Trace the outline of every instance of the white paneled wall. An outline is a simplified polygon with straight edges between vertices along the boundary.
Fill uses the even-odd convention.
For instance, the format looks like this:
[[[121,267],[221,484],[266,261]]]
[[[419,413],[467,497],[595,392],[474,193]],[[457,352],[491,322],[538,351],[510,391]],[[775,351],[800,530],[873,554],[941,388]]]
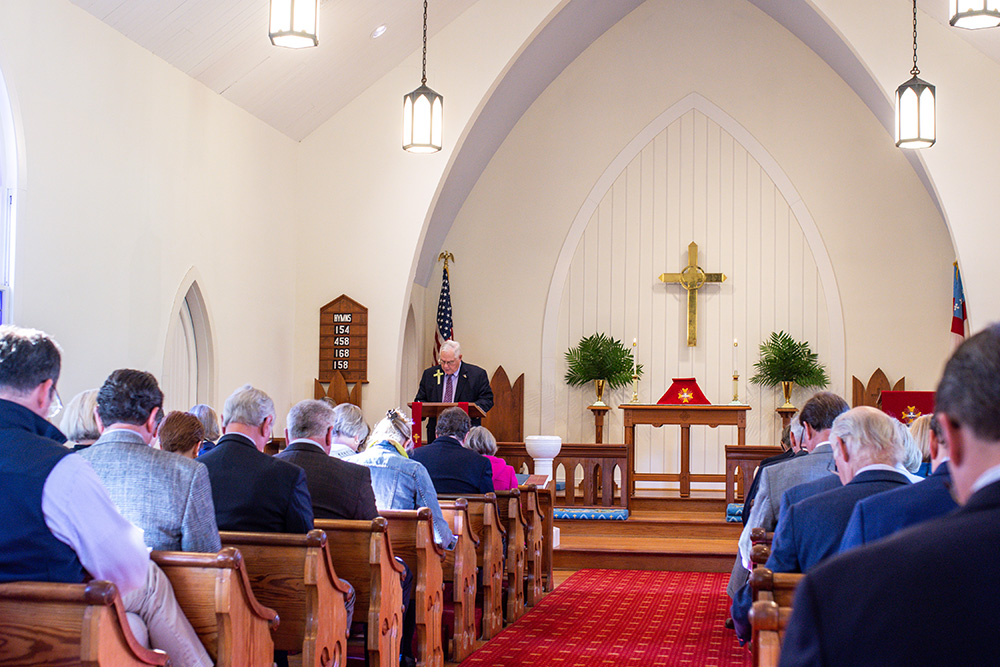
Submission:
[[[671,122],[639,151],[615,179],[595,208],[572,257],[559,305],[556,349],[547,352],[557,358],[553,431],[569,442],[593,442],[593,420],[586,408],[594,399],[594,391],[568,387],[561,380],[565,370],[562,354],[582,337],[600,331],[629,343],[638,338],[637,356],[644,369],[639,395],[641,403],[655,403],[674,378],[695,376],[709,400],[718,404],[732,400],[733,338],[739,339],[737,365],[741,399],[749,404],[747,443],[776,444],[780,435],[780,420],[773,410],[782,403],[780,392],[748,384],[761,341],[780,328],[809,343],[827,364],[833,354],[826,297],[814,256],[791,207],[764,169],[740,142],[705,113],[693,108]],[[698,297],[698,346],[686,346],[686,294],[682,286],[661,284],[657,278],[663,272],[680,272],[687,263],[687,247],[692,240],[699,245],[699,265],[707,272],[725,272],[727,282],[703,286]],[[636,434],[636,470],[640,472],[676,472],[679,468],[679,429],[639,427]],[[692,428],[692,473],[724,473],[724,444],[735,443],[735,428]],[[604,441],[623,442],[621,410],[611,410]],[[610,406],[630,400],[631,387],[611,392]],[[811,392],[798,388],[792,399],[800,407]]]

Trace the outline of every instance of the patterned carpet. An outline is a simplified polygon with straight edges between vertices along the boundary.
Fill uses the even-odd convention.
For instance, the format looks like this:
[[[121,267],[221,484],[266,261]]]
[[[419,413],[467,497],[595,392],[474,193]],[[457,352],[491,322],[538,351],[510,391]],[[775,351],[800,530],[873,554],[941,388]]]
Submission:
[[[575,574],[546,597],[526,615],[463,662],[462,667],[498,667],[535,666],[576,667],[604,665],[625,666],[748,666],[752,662],[749,652],[739,646],[733,632],[722,625],[728,616],[728,598],[725,592],[729,574],[622,570],[584,570]]]

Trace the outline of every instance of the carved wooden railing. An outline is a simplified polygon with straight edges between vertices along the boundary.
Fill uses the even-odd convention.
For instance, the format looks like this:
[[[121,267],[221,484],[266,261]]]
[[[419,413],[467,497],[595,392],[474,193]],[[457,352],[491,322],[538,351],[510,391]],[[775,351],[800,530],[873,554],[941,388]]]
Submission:
[[[559,455],[553,460],[553,469],[563,466],[566,478],[565,490],[557,493],[557,503],[561,506],[585,508],[592,507],[613,507],[628,508],[627,494],[621,493],[621,487],[627,488],[627,451],[624,444],[583,444],[563,443]],[[522,442],[500,442],[497,454],[520,473],[525,465],[530,473],[534,473],[534,461],[528,454]],[[616,467],[621,477],[620,485],[615,483],[614,476]],[[578,465],[584,471],[581,479],[576,478]]]

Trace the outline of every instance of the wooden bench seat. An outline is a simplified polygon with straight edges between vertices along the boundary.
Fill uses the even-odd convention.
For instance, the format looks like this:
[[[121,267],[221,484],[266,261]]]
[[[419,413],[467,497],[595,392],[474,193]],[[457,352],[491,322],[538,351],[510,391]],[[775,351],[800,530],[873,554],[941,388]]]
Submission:
[[[70,584],[39,582],[13,582],[0,584],[0,665],[78,665],[116,667],[128,667],[142,665],[170,665],[168,656],[161,651],[147,649],[135,639],[127,622],[124,609],[115,585],[106,581],[93,581],[86,584]]]
[[[369,666],[392,667],[398,666],[403,619],[401,578],[404,574],[404,567],[395,559],[388,533],[388,521],[381,516],[369,521],[359,521],[318,519],[313,522],[316,528],[324,531],[333,547],[330,551],[333,562],[339,576],[351,583],[356,593],[354,612],[355,622],[366,622],[367,652]]]
[[[345,603],[349,590],[341,583],[331,561],[326,534],[320,530],[313,530],[306,534],[220,532],[222,545],[236,547],[241,551],[253,591],[261,603],[276,610],[282,620],[274,634],[274,649],[291,652],[302,652],[302,667],[333,667],[346,664],[348,632]]]
[[[497,496],[494,492],[482,495],[473,495],[461,496],[467,502],[467,513],[472,533],[480,537],[476,549],[476,563],[482,574],[479,586],[482,592],[482,606],[483,610],[481,639],[488,640],[497,635],[503,629],[503,595],[506,582],[503,550],[507,534],[505,526],[500,516]],[[456,501],[460,497],[453,495],[439,495],[439,502],[446,504]]]
[[[748,614],[753,628],[752,644],[754,667],[777,667],[780,659],[780,648],[788,622],[791,616],[792,610],[791,606],[781,606],[772,600],[756,601]]]
[[[240,552],[232,547],[225,547],[218,554],[204,553],[152,551],[151,557],[169,578],[178,602],[217,667],[267,666],[272,665],[274,646],[271,631],[279,625],[278,613],[260,604],[253,593]]]
[[[754,594],[754,600],[771,600],[784,607],[791,607],[796,588],[805,575],[800,573],[776,573],[765,567],[757,567],[750,575],[750,584]]]
[[[505,583],[506,604],[504,612],[506,623],[511,624],[525,613],[526,537],[528,530],[528,523],[523,510],[520,490],[516,489],[496,492],[498,502],[497,506],[501,521],[506,526],[507,546],[505,565],[506,585]]]
[[[450,659],[455,662],[460,662],[473,652],[477,634],[476,628],[477,550],[480,541],[478,536],[472,529],[466,498],[461,498],[453,502],[439,503],[443,514],[457,540],[454,550],[446,551],[442,570],[444,583],[451,583],[452,597],[451,601],[453,616]]]
[[[388,521],[388,533],[394,554],[404,560],[414,577],[415,589],[411,604],[415,605],[416,624],[417,662],[418,667],[442,667],[444,663],[444,653],[442,640],[443,576],[442,566],[446,552],[434,542],[431,510],[427,507],[414,510],[383,510],[379,513]]]

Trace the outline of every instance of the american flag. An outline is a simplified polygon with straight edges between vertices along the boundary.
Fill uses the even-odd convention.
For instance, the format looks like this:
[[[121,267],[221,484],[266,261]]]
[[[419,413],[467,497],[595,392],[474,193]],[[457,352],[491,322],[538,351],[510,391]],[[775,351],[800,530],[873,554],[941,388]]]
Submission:
[[[437,313],[437,327],[435,332],[434,349],[434,358],[437,359],[441,345],[444,341],[453,339],[453,329],[452,308],[450,294],[450,287],[448,266],[446,261],[443,269],[442,278],[442,284],[439,299]]]
[[[961,277],[957,262],[954,262],[954,269],[953,296],[953,314],[951,330],[955,337],[956,344],[961,342],[964,338],[967,318],[964,293]]]

